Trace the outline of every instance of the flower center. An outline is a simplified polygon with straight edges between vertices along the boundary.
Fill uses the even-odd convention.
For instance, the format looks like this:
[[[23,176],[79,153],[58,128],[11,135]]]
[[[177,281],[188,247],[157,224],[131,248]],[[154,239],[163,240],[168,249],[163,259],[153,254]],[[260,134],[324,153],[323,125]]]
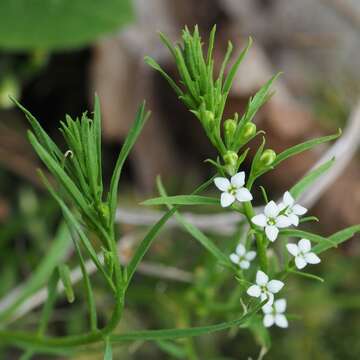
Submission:
[[[232,195],[235,195],[237,190],[238,190],[235,186],[231,185],[228,190],[228,193]]]
[[[267,220],[267,224],[271,226],[275,225],[276,224],[276,220],[274,218],[270,218]]]

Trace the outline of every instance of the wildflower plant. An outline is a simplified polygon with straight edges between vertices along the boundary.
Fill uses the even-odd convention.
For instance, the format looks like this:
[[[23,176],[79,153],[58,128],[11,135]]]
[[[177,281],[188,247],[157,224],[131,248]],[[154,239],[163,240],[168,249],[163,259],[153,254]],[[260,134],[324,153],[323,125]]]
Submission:
[[[118,252],[115,217],[118,200],[118,186],[123,166],[149,115],[143,103],[139,108],[133,125],[121,150],[109,185],[104,184],[102,173],[101,120],[99,101],[96,96],[93,115],[85,113],[78,120],[67,116],[59,127],[66,145],[62,149],[48,136],[34,116],[14,99],[19,108],[24,112],[32,128],[28,133],[29,141],[55,181],[51,181],[40,169],[39,174],[47,188],[60,207],[72,238],[82,273],[89,316],[89,330],[84,333],[53,337],[47,334],[47,329],[56,300],[58,283],[62,281],[69,302],[75,301],[68,266],[62,263],[55,267],[48,279],[48,297],[43,308],[38,331],[34,333],[5,329],[3,325],[0,331],[0,343],[16,346],[25,350],[24,358],[30,358],[34,353],[47,351],[63,354],[90,344],[105,343],[104,359],[112,359],[112,345],[134,341],[154,341],[164,347],[161,342],[192,337],[232,328],[250,329],[256,335],[274,324],[285,329],[289,324],[284,314],[286,306],[284,294],[292,275],[318,279],[315,275],[300,271],[305,265],[319,263],[319,254],[349,239],[360,230],[360,225],[355,225],[326,237],[296,228],[314,217],[302,217],[307,211],[297,200],[304,190],[331,167],[335,160],[330,160],[308,174],[284,194],[282,202],[269,201],[266,189],[260,188],[265,204],[261,209],[254,208],[255,182],[264,174],[272,170],[287,159],[320,144],[336,139],[340,133],[307,141],[277,154],[267,147],[264,135],[251,161],[250,171],[246,173],[241,167],[249,152],[248,142],[261,134],[253,122],[256,113],[272,94],[271,86],[278,75],[273,76],[250,100],[243,115],[234,114],[231,119],[224,119],[224,111],[229,93],[237,71],[251,44],[251,38],[243,51],[232,62],[231,57],[233,48],[230,42],[219,72],[215,75],[213,53],[216,28],[212,28],[206,52],[197,26],[192,33],[187,27],[183,31],[181,44],[173,45],[165,35],[161,34],[161,39],[172,55],[178,70],[178,80],[170,77],[154,59],[147,57],[146,62],[163,75],[182,102],[201,124],[206,135],[218,154],[215,159],[208,159],[208,163],[214,168],[214,176],[194,190],[191,195],[169,196],[159,177],[156,183],[161,196],[143,202],[148,206],[167,206],[167,211],[148,231],[139,244],[128,265],[121,263]],[[228,299],[222,298],[209,309],[202,307],[200,313],[210,312],[216,307],[226,318],[214,325],[167,329],[132,331],[117,333],[116,329],[122,318],[127,292],[135,271],[156,237],[169,219],[174,216],[182,226],[212,257],[217,266],[207,268],[205,272],[221,271],[220,280],[229,275],[232,280],[232,289]],[[240,241],[230,250],[223,244],[219,244],[185,218],[180,211],[181,207],[195,205],[214,206],[225,211],[232,211],[241,214]],[[91,259],[113,299],[113,313],[104,326],[100,324],[91,279],[85,264],[85,259]],[[0,322],[5,324],[20,302],[0,313]],[[218,193],[217,197],[205,196],[202,192],[211,187]],[[287,247],[275,247],[280,238],[285,239]],[[192,301],[197,295],[190,291],[188,301]],[[292,243],[291,238],[300,238],[298,245]],[[235,310],[230,316],[226,313],[230,308]],[[207,299],[217,295],[205,293]]]

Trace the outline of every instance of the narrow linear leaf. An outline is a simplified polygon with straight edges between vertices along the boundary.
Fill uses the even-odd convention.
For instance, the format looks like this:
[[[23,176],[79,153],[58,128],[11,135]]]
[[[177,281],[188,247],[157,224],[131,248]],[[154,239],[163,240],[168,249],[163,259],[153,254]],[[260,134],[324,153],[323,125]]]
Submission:
[[[110,186],[110,190],[108,196],[108,201],[110,209],[110,215],[109,217],[110,221],[110,225],[114,223],[115,214],[117,205],[117,198],[118,186],[122,170],[124,163],[136,141],[146,121],[150,114],[149,112],[145,113],[145,101],[139,108],[137,112],[135,121],[127,136],[123,145],[116,163],[114,171],[111,180]]]
[[[64,287],[66,296],[69,303],[72,303],[75,299],[75,297],[71,281],[69,267],[65,264],[60,264],[58,268],[60,278]]]
[[[173,215],[175,213],[179,206],[175,206],[174,208],[165,213],[159,221],[153,225],[139,245],[134,254],[127,268],[127,274],[128,274],[126,287],[129,285],[138,265],[147,252],[151,245],[153,241],[162,228],[166,223]],[[193,195],[202,191],[206,189],[213,182],[214,176],[194,190]]]
[[[293,270],[292,269],[287,271],[291,272],[290,273],[294,274],[307,278],[315,280],[320,282],[324,282],[324,279],[316,275],[310,273],[306,273],[301,271]]]
[[[49,247],[46,254],[42,260],[29,278],[24,284],[20,286],[20,290],[18,295],[15,300],[11,301],[0,314],[0,321],[5,322],[24,301],[44,285],[58,264],[63,260],[71,245],[71,237],[68,229],[65,223],[62,223],[58,228],[57,232],[53,241]]]
[[[333,158],[315,169],[307,174],[295,185],[289,191],[296,200],[308,187],[309,187],[323,174],[328,170],[329,170],[334,163],[335,162],[335,158]]]
[[[114,291],[114,286],[112,281],[109,277],[104,268],[100,262],[94,249],[92,245],[87,237],[78,221],[67,206],[63,201],[56,193],[43,173],[39,170],[38,172],[44,184],[50,193],[57,202],[62,210],[63,214],[68,225],[71,230],[71,228],[75,229],[77,234],[78,234],[82,244],[83,245],[94,264],[107,281],[109,285]],[[76,246],[76,242],[74,238],[74,242]]]
[[[152,330],[148,330],[133,332],[117,335],[112,335],[110,338],[112,343],[117,343],[141,340],[142,341],[146,341],[167,340],[185,338],[198,336],[226,330],[233,327],[237,327],[247,322],[256,312],[260,310],[262,304],[259,304],[246,314],[241,317],[241,318],[213,325],[197,327],[178,329]]]
[[[219,205],[220,203],[219,199],[204,196],[192,195],[179,195],[175,196],[164,196],[151,199],[145,201],[140,204],[149,206],[150,205]]]
[[[274,166],[278,165],[285,160],[291,157],[301,153],[307,150],[311,149],[316,146],[336,139],[337,138],[341,135],[341,130],[339,129],[337,133],[332,135],[317,138],[309,140],[300,144],[298,144],[284,151],[277,155],[276,160],[275,158]]]
[[[360,225],[356,225],[349,227],[338,232],[332,235],[328,238],[331,244],[327,243],[320,243],[315,246],[312,250],[314,252],[318,254],[319,254],[333,247],[335,247],[349,239],[353,237],[355,234],[360,233]]]
[[[291,228],[287,229],[282,229],[280,230],[280,234],[285,236],[292,237],[301,238],[305,238],[309,240],[320,244],[321,243],[325,243],[331,246],[336,246],[336,243],[330,240],[330,238],[326,238],[322,236],[305,231]]]
[[[203,233],[196,227],[192,224],[185,220],[185,219],[176,209],[175,216],[179,222],[194,238],[214,256],[220,263],[229,267],[233,267],[233,266],[228,257]],[[157,184],[159,191],[162,196],[166,198],[166,193],[165,189],[162,184],[160,177],[157,177]],[[175,208],[168,204],[169,211]]]

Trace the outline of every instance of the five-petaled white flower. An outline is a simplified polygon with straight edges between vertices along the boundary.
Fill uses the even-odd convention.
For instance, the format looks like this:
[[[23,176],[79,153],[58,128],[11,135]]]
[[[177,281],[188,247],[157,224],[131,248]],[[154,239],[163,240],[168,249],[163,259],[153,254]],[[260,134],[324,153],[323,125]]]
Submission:
[[[264,208],[264,213],[255,216],[250,220],[256,225],[265,228],[265,232],[268,239],[273,242],[278,238],[279,228],[285,228],[291,225],[291,221],[287,216],[283,215],[279,215],[280,209],[278,205],[274,201],[270,201]]]
[[[286,300],[284,299],[279,299],[275,301],[273,305],[269,305],[267,304],[262,307],[262,309],[264,313],[263,323],[265,327],[270,327],[275,324],[276,325],[282,328],[286,328],[288,327],[288,323],[287,319],[284,314],[284,313],[286,309]]]
[[[250,266],[250,261],[252,261],[256,256],[256,252],[254,251],[249,251],[247,252],[245,247],[243,244],[239,244],[236,248],[235,253],[230,254],[230,259],[233,263],[238,264],[240,268],[244,269],[248,269]]]
[[[283,196],[283,200],[279,205],[280,211],[284,210],[284,214],[288,217],[291,222],[292,225],[297,226],[299,225],[299,216],[304,215],[307,211],[307,209],[299,204],[296,204],[294,199],[290,193],[290,192],[286,191]]]
[[[316,264],[320,263],[320,259],[315,253],[311,252],[311,243],[308,239],[304,239],[304,238],[299,241],[297,245],[295,244],[288,244],[286,245],[287,249],[291,255],[292,254],[295,258],[295,262],[296,266],[298,269],[302,269],[308,264]]]
[[[222,191],[221,198],[221,207],[228,207],[237,200],[240,202],[247,202],[252,200],[253,198],[249,190],[244,187],[245,183],[245,172],[240,172],[231,177],[230,182],[227,178],[221,177],[217,177],[213,180],[217,188]]]
[[[274,300],[274,294],[278,293],[283,287],[284,283],[278,280],[270,280],[269,282],[269,277],[262,271],[258,269],[256,276],[256,284],[250,286],[247,290],[247,294],[253,297],[260,297],[261,301],[268,299],[267,305],[272,305]]]

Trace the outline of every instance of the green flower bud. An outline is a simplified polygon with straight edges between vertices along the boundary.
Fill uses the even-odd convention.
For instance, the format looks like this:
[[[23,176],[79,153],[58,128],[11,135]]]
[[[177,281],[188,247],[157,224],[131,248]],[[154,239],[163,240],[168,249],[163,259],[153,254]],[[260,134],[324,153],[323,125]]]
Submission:
[[[237,125],[236,121],[232,119],[227,119],[224,123],[224,125],[225,141],[228,145],[232,142],[235,131],[236,131]]]
[[[109,207],[106,203],[102,203],[99,208],[101,214],[104,219],[108,220],[109,218],[110,212]]]
[[[245,124],[242,130],[241,134],[241,138],[244,140],[248,140],[252,138],[255,135],[256,131],[256,125],[252,123],[248,122],[250,123]]]
[[[236,173],[237,167],[238,155],[233,151],[227,151],[225,155],[223,157],[225,164],[225,168],[227,172],[231,175],[233,175]]]
[[[13,102],[10,100],[9,95],[11,95],[16,98],[18,98],[20,93],[20,87],[18,82],[15,77],[9,76],[5,78],[4,78],[2,82],[0,84],[0,108],[8,109],[14,106]]]
[[[205,112],[205,121],[209,123],[213,123],[215,118],[214,115],[215,114],[211,111],[207,110]]]
[[[272,149],[268,149],[264,151],[260,158],[260,163],[264,166],[269,166],[275,161],[276,157],[276,153]]]

